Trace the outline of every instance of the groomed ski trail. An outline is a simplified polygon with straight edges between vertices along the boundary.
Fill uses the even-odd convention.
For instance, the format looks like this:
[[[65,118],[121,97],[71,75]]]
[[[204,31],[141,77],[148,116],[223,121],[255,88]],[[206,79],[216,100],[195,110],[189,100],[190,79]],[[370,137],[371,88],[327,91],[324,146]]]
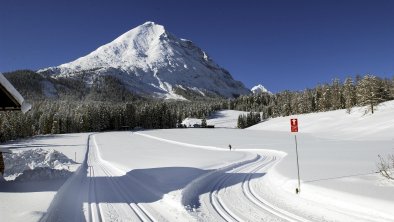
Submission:
[[[239,212],[243,210],[234,210],[233,204],[236,202],[240,205],[249,205],[248,211],[252,212],[260,218],[254,218],[260,220],[263,218],[273,221],[287,221],[302,222],[311,221],[306,219],[271,204],[261,196],[254,191],[251,185],[254,176],[258,173],[266,173],[266,171],[281,159],[277,155],[258,154],[262,150],[247,149],[234,152],[249,152],[258,153],[255,159],[238,163],[232,164],[226,167],[217,170],[209,175],[202,175],[202,178],[196,178],[200,190],[209,190],[209,193],[197,193],[201,205],[199,211],[204,213],[195,215],[199,221],[211,220],[220,221],[254,221],[254,219],[249,218],[250,214],[243,212]],[[225,149],[211,146],[205,146],[170,140],[137,132],[135,134],[149,138],[180,145],[196,148],[225,151]],[[229,181],[242,175],[242,182],[232,185]],[[205,189],[200,188],[202,182],[204,183]],[[234,198],[239,198],[235,202]],[[239,194],[242,194],[241,198]]]
[[[114,178],[120,176],[120,170],[105,161],[101,158],[97,144],[93,134],[91,144],[89,148],[90,149],[88,157],[88,166],[91,172],[90,179],[94,185],[90,189],[90,193],[95,194],[89,198],[89,209],[91,221],[95,222],[98,221],[114,221],[113,215],[118,215],[120,219],[126,219],[132,221],[138,221],[151,222],[156,221],[144,207],[141,203],[136,203],[134,200],[132,190]],[[96,196],[97,198],[97,186],[94,177],[101,177],[105,178],[107,184],[99,191],[109,194],[117,196],[116,197],[122,204],[117,203],[116,206],[109,203],[97,203]],[[104,208],[109,214],[102,213],[103,209]],[[103,220],[106,216],[107,214],[110,218]]]
[[[134,202],[133,192],[144,190],[133,182],[134,190],[116,178],[122,176],[122,171],[101,158],[97,144],[94,135],[90,135],[88,140],[85,160],[80,167],[75,173],[63,186],[58,192],[46,214],[42,217],[40,221],[62,221],[66,222],[71,221],[87,221],[92,222],[115,221],[132,221],[155,222],[157,221],[147,209],[140,203]],[[130,181],[134,178],[126,178]]]

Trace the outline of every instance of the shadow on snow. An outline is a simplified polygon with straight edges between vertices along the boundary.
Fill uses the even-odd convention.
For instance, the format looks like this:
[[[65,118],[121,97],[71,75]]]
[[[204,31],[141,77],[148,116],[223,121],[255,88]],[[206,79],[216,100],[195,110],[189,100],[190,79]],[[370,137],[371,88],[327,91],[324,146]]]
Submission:
[[[183,205],[197,207],[200,205],[199,200],[199,195],[232,186],[236,184],[242,183],[249,174],[245,173],[237,173],[215,172],[209,175],[207,179],[195,184],[194,179],[214,170],[202,170],[197,168],[183,167],[169,167],[145,169],[138,169],[130,171],[123,176],[115,177],[89,177],[90,172],[89,168],[85,165],[82,172],[73,176],[59,191],[46,214],[41,221],[61,221],[80,220],[84,218],[83,207],[83,203],[103,203],[118,204],[122,203],[126,204],[137,203],[152,203],[162,199],[164,194],[184,188],[193,181],[192,192],[183,194],[181,201]],[[96,192],[89,197],[88,191],[81,188],[86,186],[95,187]],[[264,176],[264,173],[256,173],[251,177],[254,179]],[[184,195],[189,195],[184,202]],[[62,209],[61,211],[55,209]]]

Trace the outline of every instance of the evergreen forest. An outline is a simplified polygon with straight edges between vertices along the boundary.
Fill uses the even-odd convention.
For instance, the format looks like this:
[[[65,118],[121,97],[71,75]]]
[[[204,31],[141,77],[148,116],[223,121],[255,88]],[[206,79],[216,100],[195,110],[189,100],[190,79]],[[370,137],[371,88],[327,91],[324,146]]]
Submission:
[[[81,81],[65,78],[53,79],[28,70],[22,70],[4,74],[6,77],[33,106],[32,110],[25,114],[18,112],[0,112],[0,142],[37,135],[48,134],[109,131],[114,130],[149,129],[160,129],[181,127],[182,120],[187,117],[203,118],[208,117],[212,112],[223,109],[229,109],[245,111],[249,114],[238,116],[238,128],[246,128],[268,118],[315,112],[320,112],[341,109],[346,109],[349,114],[354,106],[367,106],[366,112],[374,112],[378,103],[394,99],[394,79],[382,79],[373,75],[358,76],[354,79],[349,77],[344,80],[334,79],[331,83],[319,84],[314,88],[301,91],[284,91],[273,94],[265,93],[246,95],[234,99],[218,98],[202,98],[186,101],[162,100],[139,96],[127,90],[121,82],[115,78],[110,76],[99,78],[88,88]]]

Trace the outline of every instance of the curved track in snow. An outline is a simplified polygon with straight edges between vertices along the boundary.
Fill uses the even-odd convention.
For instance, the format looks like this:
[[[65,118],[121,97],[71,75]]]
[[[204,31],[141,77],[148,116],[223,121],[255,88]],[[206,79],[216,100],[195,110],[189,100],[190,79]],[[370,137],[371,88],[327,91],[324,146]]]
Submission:
[[[206,184],[204,185],[206,189],[199,189],[204,191],[197,194],[201,203],[200,211],[205,213],[195,215],[200,220],[231,221],[247,221],[264,220],[304,222],[308,220],[271,204],[255,191],[251,185],[257,174],[264,175],[273,164],[280,160],[276,155],[268,155],[264,154],[264,156],[257,154],[256,158],[252,160],[234,164],[219,170],[203,180]],[[216,149],[211,146],[203,146],[192,144],[188,144],[176,141],[169,140],[141,133],[136,134],[149,138],[176,144],[180,144],[192,147],[210,149]],[[252,152],[259,153],[259,150],[250,150],[249,148],[248,152]],[[250,212],[254,212],[255,218],[251,218]],[[223,151],[222,147],[217,149]],[[238,206],[234,207],[235,202]],[[208,193],[204,193],[207,189]]]
[[[265,220],[302,221],[309,221],[305,219],[277,207],[271,204],[261,196],[258,195],[253,189],[251,185],[254,175],[260,172],[264,172],[278,159],[274,156],[270,157],[260,156],[257,159],[250,163],[245,164],[228,171],[224,174],[207,184],[210,188],[209,195],[201,195],[200,201],[203,202],[203,206],[209,208],[208,210],[211,214],[216,213],[219,217],[213,216],[213,218],[219,218],[224,221],[251,221],[263,219]],[[232,177],[237,177],[241,175],[243,177],[242,182],[235,185],[230,190]],[[257,218],[251,219],[245,211],[254,213],[257,217],[261,216],[261,218]],[[231,206],[235,203],[239,204],[239,206]],[[239,209],[242,205],[248,207]],[[243,196],[240,196],[241,192]]]
[[[260,171],[265,170],[269,168],[271,164],[275,162],[277,158],[275,156],[270,159],[266,161],[265,161],[257,166],[253,166],[251,171],[247,175],[242,183],[242,189],[246,197],[260,208],[277,216],[281,218],[282,219],[289,221],[309,221],[299,216],[287,211],[277,207],[271,204],[262,197],[258,195],[251,185],[252,178],[254,174]]]

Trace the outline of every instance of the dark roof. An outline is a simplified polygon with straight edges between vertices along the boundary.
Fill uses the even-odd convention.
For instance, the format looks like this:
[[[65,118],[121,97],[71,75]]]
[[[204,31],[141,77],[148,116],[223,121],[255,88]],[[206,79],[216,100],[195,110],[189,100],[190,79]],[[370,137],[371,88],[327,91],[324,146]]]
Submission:
[[[19,110],[21,109],[21,105],[10,95],[2,85],[0,85],[0,110]]]
[[[23,112],[27,112],[31,107],[31,105],[25,102],[23,98],[20,94],[4,76],[0,73],[0,111],[13,110],[22,110]]]

